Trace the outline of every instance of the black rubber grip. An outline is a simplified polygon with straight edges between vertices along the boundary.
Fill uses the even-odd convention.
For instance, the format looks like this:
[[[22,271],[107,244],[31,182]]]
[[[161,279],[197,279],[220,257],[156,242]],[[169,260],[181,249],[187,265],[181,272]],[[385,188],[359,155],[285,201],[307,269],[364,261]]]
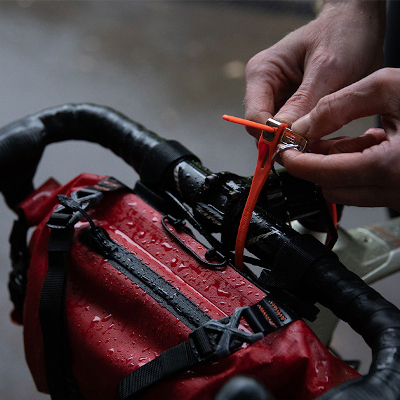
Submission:
[[[303,273],[301,277],[297,276],[298,282],[297,291],[330,309],[338,317],[346,322],[363,337],[365,341],[371,348],[373,356],[373,360],[368,374],[340,385],[321,396],[319,400],[396,400],[400,399],[400,310],[381,296],[358,276],[346,268],[338,259],[336,255],[329,250],[312,236],[303,235],[301,241],[291,237],[282,247],[290,247],[291,253],[290,258],[281,247],[277,254],[274,267],[290,269],[303,267]],[[313,249],[308,255],[304,257],[304,249]]]
[[[9,124],[0,130],[0,190],[3,194],[8,205],[12,208],[26,197],[33,190],[32,181],[44,149],[48,144],[68,140],[82,140],[97,143],[112,151],[139,172],[142,161],[148,152],[155,146],[165,141],[153,132],[147,130],[142,126],[110,108],[89,104],[69,104],[58,107],[51,108]]]
[[[166,181],[167,174],[172,173],[172,168],[182,161],[194,160],[199,161],[197,157],[177,141],[168,140],[160,143],[153,147],[145,156],[140,169],[140,177],[142,182],[149,187],[157,187],[164,186]]]

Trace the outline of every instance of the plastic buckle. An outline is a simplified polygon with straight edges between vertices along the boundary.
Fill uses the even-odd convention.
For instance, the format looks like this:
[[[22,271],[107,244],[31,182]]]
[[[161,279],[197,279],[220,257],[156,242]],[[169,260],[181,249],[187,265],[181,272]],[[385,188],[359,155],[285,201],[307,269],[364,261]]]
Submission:
[[[79,219],[77,220],[78,217],[75,214],[71,213],[70,214],[58,212],[57,209],[50,217],[47,223],[47,226],[52,229],[63,229],[68,228],[74,225]]]
[[[284,129],[281,131],[279,143],[281,145],[291,145],[299,151],[302,152],[305,150],[307,143],[307,139],[299,135],[293,131],[284,124],[272,118],[267,120],[266,125],[267,126],[278,129],[282,125],[284,125]]]
[[[197,350],[202,358],[206,361],[211,359],[227,357],[239,348],[245,343],[252,344],[260,340],[265,336],[262,332],[254,333],[248,332],[238,329],[244,311],[246,311],[249,307],[242,307],[236,309],[231,317],[227,317],[219,320],[211,320],[201,327],[192,332],[189,336],[193,341]],[[205,334],[209,341],[208,343],[204,344]],[[214,336],[218,338],[215,340]],[[208,348],[208,350],[203,350]]]
[[[57,198],[60,204],[53,213],[49,219],[47,223],[47,227],[54,229],[63,229],[67,228],[72,227],[79,221],[83,218],[87,218],[90,224],[89,218],[84,210],[89,205],[89,201],[85,196],[81,199],[76,200],[67,196],[63,194],[58,194]]]

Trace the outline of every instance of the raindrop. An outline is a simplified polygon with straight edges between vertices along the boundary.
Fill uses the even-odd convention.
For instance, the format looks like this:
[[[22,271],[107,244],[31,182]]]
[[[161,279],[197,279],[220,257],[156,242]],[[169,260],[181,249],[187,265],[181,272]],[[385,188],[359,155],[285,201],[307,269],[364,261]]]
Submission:
[[[112,314],[110,314],[106,316],[102,319],[102,322],[106,322],[108,320],[112,317]]]
[[[166,250],[164,251],[169,251],[173,248],[169,243],[165,242],[163,244],[162,242],[162,247]]]
[[[217,290],[218,295],[226,297],[229,297],[230,295],[230,293],[229,292],[219,288]]]
[[[176,267],[178,262],[179,261],[175,258],[174,257],[171,261],[171,267]]]
[[[97,323],[101,321],[101,318],[99,316],[95,316],[91,322],[90,323],[90,327],[92,327]]]

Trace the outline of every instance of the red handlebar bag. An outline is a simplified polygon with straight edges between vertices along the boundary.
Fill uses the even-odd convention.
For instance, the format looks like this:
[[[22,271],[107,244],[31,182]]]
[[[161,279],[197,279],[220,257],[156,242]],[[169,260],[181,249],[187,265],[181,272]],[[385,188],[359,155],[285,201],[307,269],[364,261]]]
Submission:
[[[24,201],[19,208],[29,226],[37,225],[29,245],[30,259],[22,317],[26,358],[38,390],[51,393],[53,399],[71,398],[100,400],[119,399],[213,399],[223,384],[235,375],[246,375],[256,379],[267,387],[277,399],[314,399],[329,389],[359,374],[329,353],[304,322],[280,301],[262,290],[228,265],[219,269],[206,268],[173,241],[162,225],[163,215],[114,179],[82,174],[63,187],[51,180]],[[206,249],[184,231],[171,225],[170,229],[191,249],[203,257]]]

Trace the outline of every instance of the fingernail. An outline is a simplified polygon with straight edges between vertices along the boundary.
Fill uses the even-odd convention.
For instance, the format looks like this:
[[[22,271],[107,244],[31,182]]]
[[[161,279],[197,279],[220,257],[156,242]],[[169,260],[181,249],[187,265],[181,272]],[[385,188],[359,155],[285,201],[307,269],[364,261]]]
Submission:
[[[306,115],[300,118],[292,124],[292,130],[296,133],[300,135],[305,136],[308,132],[310,129],[311,122],[309,113],[308,115],[307,113]]]
[[[297,117],[290,113],[286,112],[282,112],[275,115],[273,118],[274,119],[278,121],[286,124],[290,126],[292,123]]]

